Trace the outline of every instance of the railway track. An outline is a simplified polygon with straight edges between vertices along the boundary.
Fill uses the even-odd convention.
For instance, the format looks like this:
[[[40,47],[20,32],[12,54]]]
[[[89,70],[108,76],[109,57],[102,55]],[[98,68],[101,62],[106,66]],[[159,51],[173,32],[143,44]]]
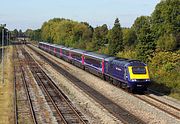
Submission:
[[[27,122],[37,124],[37,121],[35,113],[29,91],[24,70],[23,64],[25,64],[25,62],[24,60],[19,58],[19,52],[18,54],[17,49],[16,47],[16,52],[14,52],[14,59],[17,59],[17,62],[14,67],[15,80],[14,87],[14,95],[15,118],[15,122],[16,124],[21,123],[25,123]],[[19,89],[23,90],[22,92],[21,90],[21,95]],[[23,94],[25,96],[21,97],[19,97]],[[17,95],[18,93],[19,95],[18,97]],[[30,117],[32,118],[29,118]]]
[[[84,124],[88,123],[88,122],[80,112],[74,107],[73,106],[69,100],[62,91],[60,91],[53,81],[52,81],[49,77],[34,60],[24,49],[23,52],[23,53],[27,61],[31,71],[40,88],[43,92],[47,101],[55,116],[59,124],[60,123],[67,124],[74,123],[78,123]]]
[[[180,109],[167,103],[160,100],[149,95],[150,94],[141,95],[137,95],[137,94],[133,96],[138,97],[136,98],[140,99],[145,102],[161,110],[161,111],[165,111],[163,112],[167,113],[172,116],[178,119],[180,119]]]
[[[77,78],[71,74],[66,70],[59,66],[58,64],[60,64],[59,62],[55,60],[51,60],[45,56],[44,55],[33,48],[29,46],[29,48],[30,48],[39,56],[55,69],[55,70],[64,76],[68,79],[74,84],[91,97],[97,102],[100,104],[113,115],[118,119],[124,123],[126,124],[129,123],[139,124],[143,124],[146,123],[139,118],[129,112],[120,106],[113,102],[102,94],[92,88]]]

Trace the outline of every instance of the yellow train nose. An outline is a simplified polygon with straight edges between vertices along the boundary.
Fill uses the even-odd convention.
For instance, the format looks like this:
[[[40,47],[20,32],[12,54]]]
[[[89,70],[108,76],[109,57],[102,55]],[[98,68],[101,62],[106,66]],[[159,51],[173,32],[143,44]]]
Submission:
[[[146,73],[140,73],[136,72],[138,73],[133,73],[133,66],[129,66],[128,69],[130,76],[131,81],[132,80],[139,79],[149,79],[149,74],[147,66],[144,66],[145,72]]]

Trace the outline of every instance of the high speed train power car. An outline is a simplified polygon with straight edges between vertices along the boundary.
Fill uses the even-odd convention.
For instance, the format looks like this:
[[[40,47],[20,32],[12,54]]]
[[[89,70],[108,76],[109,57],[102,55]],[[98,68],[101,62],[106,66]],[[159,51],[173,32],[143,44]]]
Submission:
[[[112,83],[121,87],[126,88],[130,91],[138,90],[139,91],[145,91],[150,83],[150,79],[148,69],[146,64],[138,60],[133,60],[121,58],[114,57],[110,56],[87,51],[79,49],[69,48],[64,46],[52,44],[41,42],[39,42],[39,48],[51,54],[68,62],[83,69],[96,75],[104,79],[105,80],[112,82]]]

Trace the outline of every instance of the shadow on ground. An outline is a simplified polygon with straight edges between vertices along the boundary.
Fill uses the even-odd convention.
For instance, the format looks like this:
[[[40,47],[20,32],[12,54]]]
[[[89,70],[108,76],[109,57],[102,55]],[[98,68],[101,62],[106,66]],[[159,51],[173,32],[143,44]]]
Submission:
[[[152,81],[152,84],[149,86],[149,88],[152,94],[154,94],[155,93],[155,95],[163,96],[162,95],[169,95],[171,92],[172,91],[172,88],[165,86],[164,84],[160,84],[154,81]],[[155,91],[154,93],[153,91]],[[157,94],[156,92],[158,92]],[[159,94],[158,94],[159,93]]]

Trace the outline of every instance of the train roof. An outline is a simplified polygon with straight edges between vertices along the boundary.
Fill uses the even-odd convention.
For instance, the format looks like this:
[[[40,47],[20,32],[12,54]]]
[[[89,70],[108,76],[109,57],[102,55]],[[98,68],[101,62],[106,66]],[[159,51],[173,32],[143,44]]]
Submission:
[[[129,60],[129,64],[127,65],[132,66],[145,66],[147,65],[139,60]]]
[[[44,42],[38,42],[41,44],[50,45],[48,46],[53,46],[55,45],[50,43]]]
[[[54,47],[58,45],[54,44],[49,44],[49,46],[53,46]]]
[[[88,56],[100,59],[104,59],[110,57],[110,56],[104,54],[100,54],[92,52],[88,52],[84,54],[87,56]]]
[[[115,59],[117,57],[110,56],[107,58],[105,58],[105,61],[111,61]]]
[[[111,62],[117,65],[124,66],[144,66],[147,65],[139,60],[128,59],[122,58],[116,58]]]
[[[67,50],[71,50],[75,48],[67,47],[62,47],[62,49]]]
[[[62,48],[66,46],[61,45],[57,45],[54,47],[58,48]]]
[[[39,44],[48,44],[50,43],[43,42],[39,42]]]
[[[70,51],[77,53],[83,54],[87,52],[87,51],[79,49],[73,49]]]

